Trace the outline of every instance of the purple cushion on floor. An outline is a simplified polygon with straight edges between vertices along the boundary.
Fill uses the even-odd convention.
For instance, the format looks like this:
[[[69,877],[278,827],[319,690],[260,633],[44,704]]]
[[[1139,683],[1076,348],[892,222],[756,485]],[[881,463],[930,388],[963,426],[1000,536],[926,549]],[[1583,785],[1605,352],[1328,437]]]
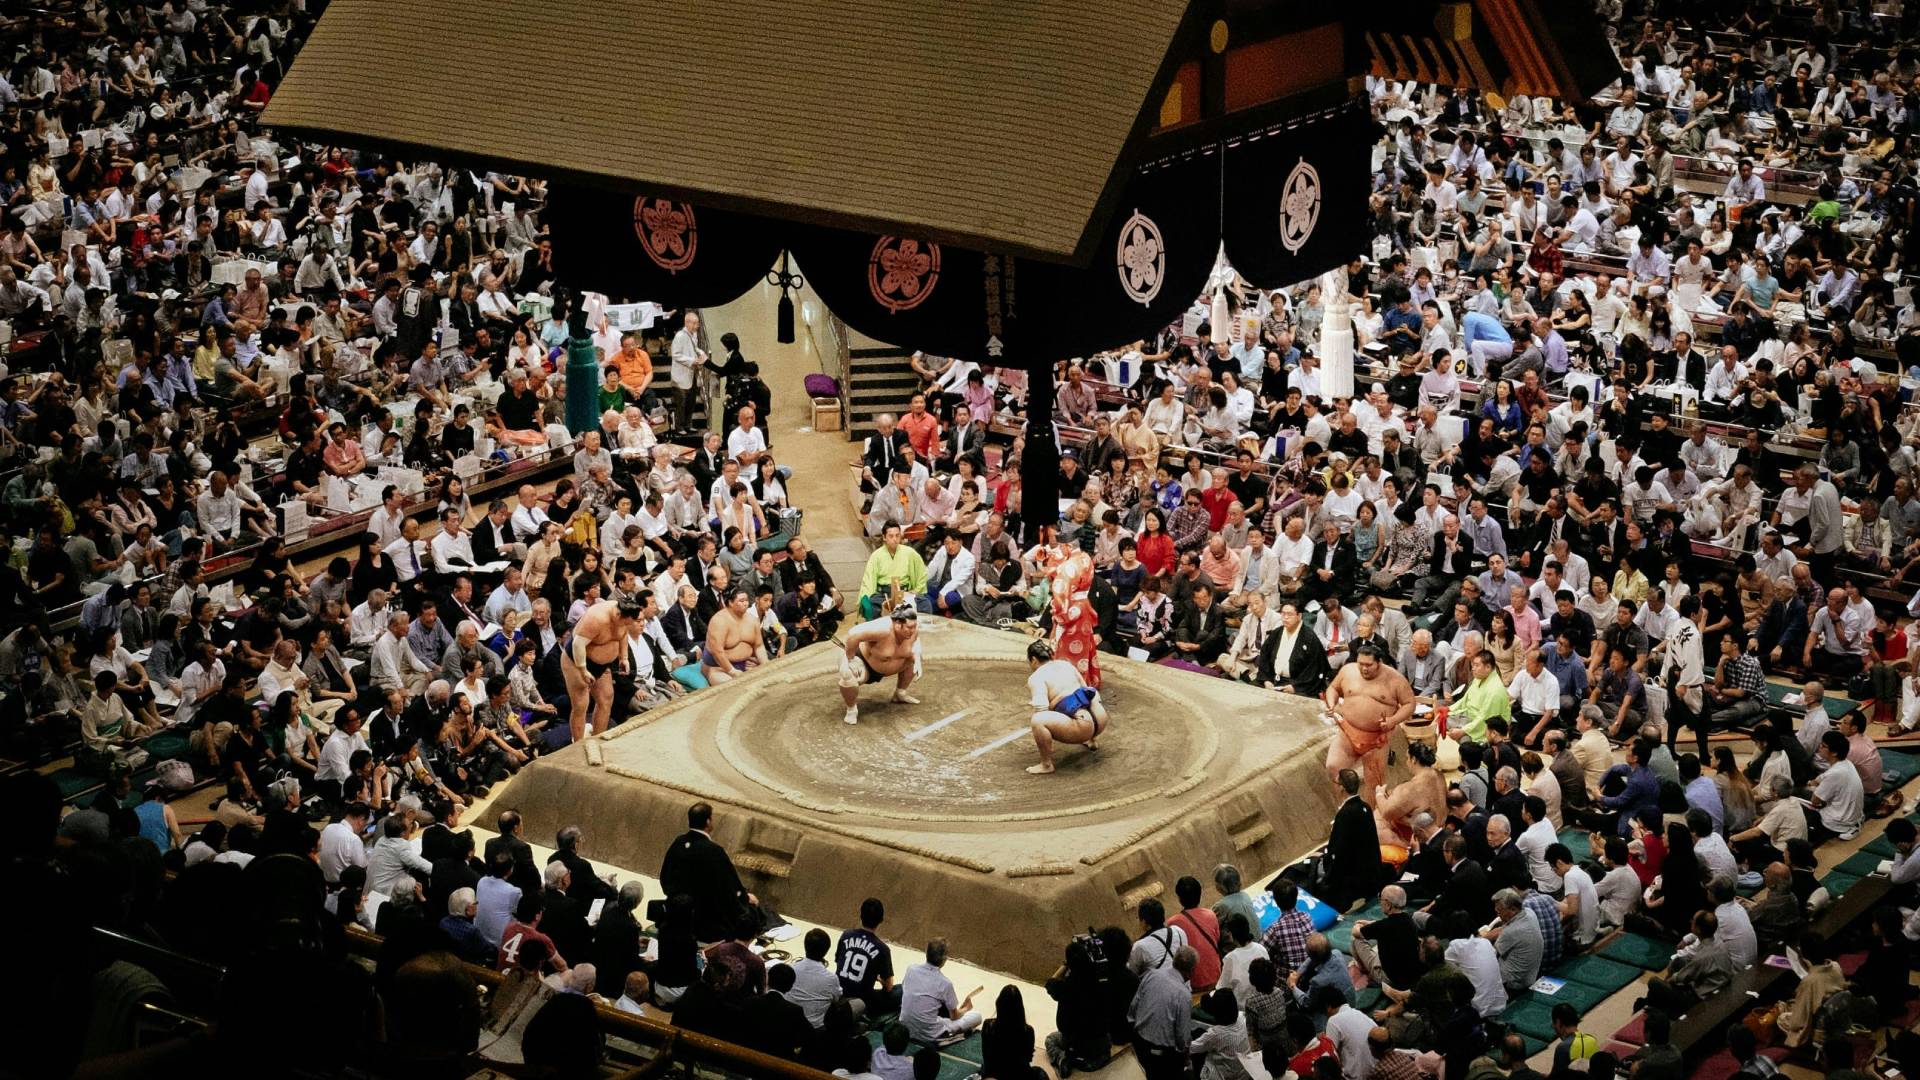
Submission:
[[[1645,1017],[1644,1012],[1639,1012],[1625,1025],[1616,1031],[1611,1038],[1615,1040],[1631,1044],[1636,1047],[1643,1046],[1645,1042],[1645,1033],[1644,1029]]]

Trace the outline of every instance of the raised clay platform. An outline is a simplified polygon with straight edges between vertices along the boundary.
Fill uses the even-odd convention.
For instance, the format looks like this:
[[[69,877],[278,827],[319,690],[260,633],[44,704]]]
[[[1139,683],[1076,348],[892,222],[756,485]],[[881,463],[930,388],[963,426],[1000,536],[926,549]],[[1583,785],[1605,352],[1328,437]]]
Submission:
[[[597,741],[605,764],[590,765],[584,744],[543,758],[515,778],[499,805],[519,808],[535,836],[575,823],[586,829],[590,856],[637,869],[655,871],[693,801],[716,805],[715,833],[753,890],[775,909],[829,925],[855,926],[861,899],[876,895],[887,902],[886,936],[910,944],[945,935],[957,957],[1032,979],[1051,975],[1071,934],[1113,923],[1133,929],[1132,907],[1145,896],[1160,896],[1174,909],[1173,883],[1189,873],[1210,887],[1213,866],[1233,861],[1250,885],[1323,841],[1336,803],[1322,766],[1329,733],[1314,702],[1103,655],[1104,695],[1113,723],[1096,751],[1061,746],[1054,776],[1033,777],[1023,770],[1038,759],[1028,735],[1026,636],[923,616],[925,672],[913,689],[920,706],[890,705],[891,681],[863,689],[860,725],[847,727],[836,685],[839,645],[815,645],[748,677],[645,714]]]

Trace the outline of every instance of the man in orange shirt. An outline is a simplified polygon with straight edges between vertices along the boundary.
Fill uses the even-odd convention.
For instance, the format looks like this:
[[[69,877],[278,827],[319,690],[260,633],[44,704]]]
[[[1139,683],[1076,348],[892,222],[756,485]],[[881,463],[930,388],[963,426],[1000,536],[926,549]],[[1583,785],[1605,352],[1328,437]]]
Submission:
[[[938,458],[940,429],[938,417],[927,410],[925,394],[915,393],[911,398],[908,412],[899,419],[898,426],[907,436],[910,444],[919,457],[930,462]]]
[[[619,371],[620,383],[634,400],[639,401],[649,395],[653,374],[653,366],[650,355],[639,345],[635,334],[628,333],[621,336],[621,350],[611,359]]]

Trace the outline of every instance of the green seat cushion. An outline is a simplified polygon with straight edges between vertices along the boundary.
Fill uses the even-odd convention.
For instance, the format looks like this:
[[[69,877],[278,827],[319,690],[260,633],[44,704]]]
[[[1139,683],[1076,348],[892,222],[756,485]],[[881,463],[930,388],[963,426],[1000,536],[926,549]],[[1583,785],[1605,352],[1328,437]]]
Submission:
[[[940,1047],[943,1058],[953,1059],[973,1065],[976,1069],[984,1063],[983,1036],[978,1030],[966,1038],[949,1046]]]
[[[49,774],[59,789],[63,801],[70,801],[82,793],[99,786],[102,782],[100,777],[71,767],[56,770]]]
[[[1526,1000],[1511,1004],[1499,1015],[1499,1019],[1509,1027],[1532,1039],[1550,1041],[1554,1035],[1551,1014],[1553,999],[1536,995]]]
[[[940,1048],[941,1066],[937,1076],[938,1080],[965,1080],[977,1076],[984,1060],[981,1034],[977,1031],[964,1039],[950,1046]],[[866,1034],[870,1045],[877,1050],[882,1046],[882,1031],[877,1027]],[[909,1057],[921,1049],[923,1044],[915,1042],[909,1044],[908,1051]]]
[[[143,746],[149,752],[151,759],[155,761],[183,757],[188,753],[188,734],[183,730],[162,732],[151,737],[144,741]]]
[[[1616,938],[1600,951],[1601,956],[1650,971],[1657,971],[1665,968],[1672,958],[1673,950],[1672,946],[1664,942],[1638,934],[1626,933]]]
[[[1831,718],[1836,720],[1853,708],[1856,703],[1846,696],[1830,690],[1822,700]],[[1799,706],[1786,706],[1783,699],[1790,694],[1796,694],[1802,692],[1799,686],[1768,682],[1767,687],[1769,702],[1776,707],[1799,708]]]
[[[1325,931],[1325,936],[1332,947],[1344,954],[1351,956],[1353,920],[1344,918]]]
[[[1636,981],[1642,973],[1642,968],[1593,954],[1587,954],[1575,958],[1562,964],[1550,974],[1555,977],[1612,993]]]
[[[1572,857],[1576,863],[1584,862],[1591,857],[1589,830],[1568,828],[1559,831],[1558,840],[1567,847]]]
[[[1548,1006],[1564,1002],[1571,1005],[1583,1015],[1617,992],[1617,988],[1610,989],[1568,980],[1552,995],[1535,990],[1533,1001]],[[1552,977],[1559,978],[1563,977],[1556,972]]]
[[[1855,884],[1860,880],[1860,876],[1836,870],[1828,874],[1821,879],[1821,883],[1833,897],[1837,897]]]
[[[1870,852],[1880,859],[1886,859],[1893,858],[1897,853],[1891,841],[1882,834],[1863,847],[1860,853],[1866,853]]]
[[[1872,874],[1877,868],[1880,862],[1889,857],[1863,849],[1839,863],[1834,869],[1834,873],[1843,873],[1859,878]]]
[[[1902,782],[1920,774],[1920,756],[1911,753],[1895,750],[1881,750],[1883,769],[1889,779],[1897,779]]]

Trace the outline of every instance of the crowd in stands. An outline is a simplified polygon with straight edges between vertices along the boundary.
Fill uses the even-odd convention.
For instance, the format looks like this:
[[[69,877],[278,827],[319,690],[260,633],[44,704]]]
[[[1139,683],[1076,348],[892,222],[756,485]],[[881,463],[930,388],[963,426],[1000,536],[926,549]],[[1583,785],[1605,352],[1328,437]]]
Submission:
[[[286,986],[324,1002],[328,1037],[303,1044],[312,1072],[454,1069],[476,1046],[474,965],[538,976],[553,995],[524,1031],[528,1061],[589,1073],[605,1047],[590,1001],[858,1078],[932,1075],[942,1046],[980,1034],[986,1077],[1095,1069],[1124,1043],[1152,1077],[1239,1078],[1250,1050],[1276,1075],[1351,1080],[1527,1076],[1526,1043],[1499,1018],[1541,978],[1619,932],[1669,943],[1675,959],[1645,986],[1645,1046],[1621,1061],[1556,1009],[1553,1071],[1678,1080],[1671,1024],[1789,945],[1806,969],[1776,1023],[1786,1047],[1827,1049],[1828,1000],[1845,991],[1886,1021],[1906,1015],[1919,859],[1911,820],[1887,821],[1889,897],[1870,914],[1873,949],[1850,974],[1811,920],[1835,899],[1815,875],[1822,844],[1854,838],[1901,802],[1873,736],[1920,729],[1909,582],[1920,563],[1920,425],[1906,401],[1920,346],[1904,251],[1913,231],[1919,66],[1901,20],[1839,7],[1747,7],[1712,25],[1609,9],[1627,73],[1600,101],[1574,105],[1369,79],[1376,120],[1373,248],[1324,280],[1263,292],[1231,275],[1155,341],[1058,368],[1061,537],[1092,555],[1100,647],[1309,698],[1369,646],[1444,724],[1450,778],[1424,742],[1388,790],[1340,774],[1344,801],[1318,862],[1250,891],[1232,864],[1137,905],[1137,921],[1065,942],[1053,1034],[1039,1047],[1017,988],[983,1011],[956,992],[939,939],[896,975],[879,898],[839,938],[808,932],[793,963],[766,963],[755,944],[767,921],[696,805],[660,872],[663,896],[605,878],[569,829],[541,867],[510,810],[479,852],[461,813],[531,758],[580,736],[560,662],[570,627],[607,600],[636,618],[616,670],[615,723],[732,674],[727,657],[700,657],[715,615],[755,621],[761,662],[907,595],[927,611],[995,626],[1047,618],[1017,468],[1028,431],[1023,374],[917,355],[922,387],[862,445],[858,482],[873,557],[845,596],[807,544],[767,437],[771,392],[732,333],[711,341],[696,312],[661,313],[635,334],[553,278],[537,180],[277,139],[256,120],[315,17],[313,6],[63,3],[0,23],[22,48],[0,59],[0,316],[12,345],[1,382],[0,730],[20,760],[73,759],[100,789],[71,813],[46,774],[3,776],[9,912],[43,992],[20,1010],[55,1065],[128,1048],[96,1014],[137,975],[71,954],[94,926],[225,965],[233,982],[213,1034],[147,1048],[140,1067],[207,1053],[232,1068],[285,1059]],[[598,431],[563,430],[571,311],[585,311],[599,352]],[[289,524],[365,513],[356,553],[300,574]],[[1326,396],[1325,317],[1353,299],[1357,394]],[[1342,912],[1377,904],[1340,950],[1301,907],[1307,895]],[[226,794],[189,830],[170,794],[207,780]],[[500,479],[556,455],[571,466],[552,488]],[[1747,1076],[1771,1071],[1738,1026],[1727,1041]],[[348,933],[381,936],[373,972],[349,960]]]

